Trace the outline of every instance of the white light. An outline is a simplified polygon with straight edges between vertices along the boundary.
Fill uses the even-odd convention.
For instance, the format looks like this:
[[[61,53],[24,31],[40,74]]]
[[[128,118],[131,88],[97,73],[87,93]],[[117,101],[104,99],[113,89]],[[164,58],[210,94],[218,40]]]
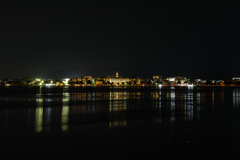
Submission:
[[[63,80],[64,84],[67,85],[68,85],[68,81],[71,79],[67,78]]]
[[[173,81],[171,82],[175,81],[175,78],[169,78],[171,79],[168,81]]]

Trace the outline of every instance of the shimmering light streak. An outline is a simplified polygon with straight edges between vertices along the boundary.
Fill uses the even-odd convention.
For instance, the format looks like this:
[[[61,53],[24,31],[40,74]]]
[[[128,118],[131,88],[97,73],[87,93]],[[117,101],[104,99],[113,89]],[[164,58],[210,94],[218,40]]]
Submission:
[[[37,133],[42,132],[43,128],[43,107],[38,107],[37,109],[36,107],[35,121],[35,130]]]
[[[61,120],[62,126],[62,130],[63,132],[67,132],[68,130],[68,120],[69,110],[69,106],[63,106],[62,109]]]

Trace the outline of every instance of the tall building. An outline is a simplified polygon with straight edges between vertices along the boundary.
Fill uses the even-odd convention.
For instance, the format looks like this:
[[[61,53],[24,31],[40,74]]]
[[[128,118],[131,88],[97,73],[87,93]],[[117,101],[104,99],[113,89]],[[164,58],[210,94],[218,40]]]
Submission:
[[[129,82],[129,78],[119,77],[118,72],[117,70],[116,72],[116,76],[114,77],[110,77],[110,83],[115,83],[113,84],[122,83]]]

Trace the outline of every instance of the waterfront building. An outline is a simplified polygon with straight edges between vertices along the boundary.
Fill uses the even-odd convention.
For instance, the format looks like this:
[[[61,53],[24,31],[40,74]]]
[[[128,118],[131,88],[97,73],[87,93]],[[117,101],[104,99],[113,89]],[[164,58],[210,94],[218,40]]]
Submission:
[[[133,85],[141,85],[141,81],[142,81],[144,80],[140,77],[129,77],[129,82]]]
[[[115,77],[109,77],[110,79],[109,78],[110,83],[112,83],[116,85],[116,84],[125,83],[129,82],[129,78],[125,77],[119,77],[118,72],[117,70],[116,75]]]
[[[232,80],[236,81],[240,81],[240,77],[233,77]]]
[[[91,80],[91,82],[93,78],[91,77],[93,76],[85,76],[86,81],[87,80]]]
[[[31,84],[32,83],[33,83],[32,79],[27,77],[24,77],[19,79],[20,86],[26,86]]]
[[[111,85],[109,84],[116,85],[126,85],[124,84],[129,82],[129,78],[127,77],[121,77],[118,75],[118,71],[116,71],[116,75],[114,76],[100,77],[97,79],[95,84],[98,85]]]
[[[64,85],[68,85],[68,80],[69,82],[70,78],[64,78],[63,81]]]
[[[165,80],[165,82],[168,81],[169,85],[175,85],[173,84],[180,85],[185,85],[191,80],[186,77],[182,77],[178,76],[175,77],[167,77]]]
[[[73,86],[80,86],[91,85],[92,81],[94,80],[92,76],[86,76],[83,78],[84,77],[72,78],[69,80],[69,84],[71,84]]]
[[[115,84],[120,83],[124,83],[128,81],[129,81],[129,77],[127,81],[125,78],[119,77],[118,72],[117,70],[116,72],[116,76],[115,77],[113,76],[109,77],[111,76],[106,77],[106,81],[110,81],[108,82]]]
[[[153,76],[153,83],[158,83],[162,81],[162,76]]]

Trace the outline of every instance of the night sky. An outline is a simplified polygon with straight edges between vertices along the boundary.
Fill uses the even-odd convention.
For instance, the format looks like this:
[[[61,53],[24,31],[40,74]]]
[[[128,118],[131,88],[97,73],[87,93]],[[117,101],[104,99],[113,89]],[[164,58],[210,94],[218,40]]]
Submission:
[[[147,1],[141,2],[129,2],[113,1],[113,3],[98,2],[90,1],[90,3],[71,2],[61,3],[41,3],[40,1],[32,3],[0,3],[0,51],[1,55],[0,72],[0,78],[37,77],[45,77],[50,78],[80,76],[90,75],[95,76],[101,76],[114,75],[117,69],[120,76],[149,76],[153,75],[172,76],[196,76],[200,78],[204,76],[240,76],[238,55],[240,54],[239,49],[239,3],[227,1],[223,4],[218,1],[180,1],[162,1],[155,3]]]

